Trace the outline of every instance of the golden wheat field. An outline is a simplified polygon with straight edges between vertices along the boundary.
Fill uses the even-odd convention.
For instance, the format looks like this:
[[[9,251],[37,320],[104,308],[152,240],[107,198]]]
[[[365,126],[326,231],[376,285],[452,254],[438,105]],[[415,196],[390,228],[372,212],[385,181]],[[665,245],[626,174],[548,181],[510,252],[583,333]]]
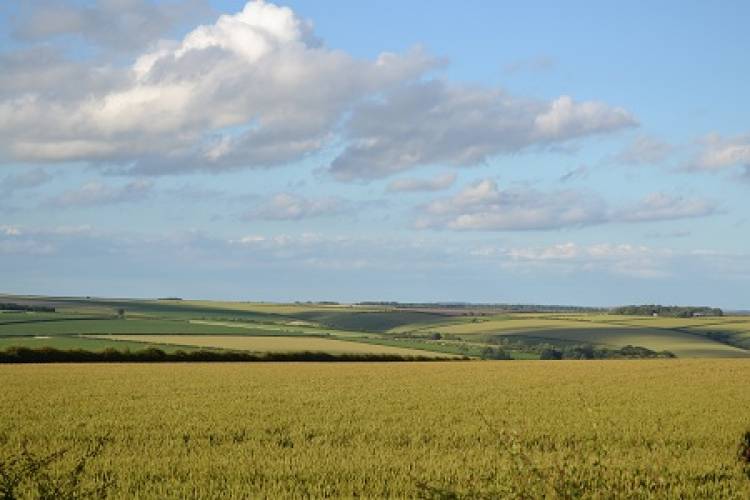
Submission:
[[[19,498],[82,496],[118,498],[377,497],[490,498],[504,497],[547,498],[750,498],[750,480],[736,456],[743,433],[750,428],[750,360],[657,360],[642,361],[343,363],[8,365],[0,367],[0,385],[3,395],[0,417],[0,488]]]

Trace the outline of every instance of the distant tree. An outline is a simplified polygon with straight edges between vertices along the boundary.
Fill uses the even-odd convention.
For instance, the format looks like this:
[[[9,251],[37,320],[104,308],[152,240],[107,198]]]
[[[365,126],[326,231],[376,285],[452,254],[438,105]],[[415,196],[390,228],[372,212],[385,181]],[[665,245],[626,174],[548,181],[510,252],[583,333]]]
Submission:
[[[507,352],[501,349],[488,346],[483,348],[480,354],[481,359],[500,360],[511,360],[512,358]]]
[[[559,360],[563,359],[563,353],[557,349],[551,348],[546,348],[541,351],[540,356],[540,360]]]
[[[117,314],[118,318],[123,319],[125,318],[125,310],[124,308],[121,308],[117,309]]]
[[[566,348],[563,352],[563,357],[567,359],[595,359],[595,354],[593,345],[588,344],[584,344]]]

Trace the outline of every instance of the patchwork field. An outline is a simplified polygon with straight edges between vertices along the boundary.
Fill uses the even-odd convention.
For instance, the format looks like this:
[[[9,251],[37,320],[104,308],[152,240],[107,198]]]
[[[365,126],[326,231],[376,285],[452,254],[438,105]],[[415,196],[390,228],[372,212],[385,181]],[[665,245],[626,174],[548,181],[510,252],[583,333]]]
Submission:
[[[105,365],[0,365],[3,404],[0,413],[0,469],[20,479],[13,487],[15,497],[34,498],[54,487],[58,497],[159,498],[210,498],[220,491],[225,498],[280,497],[567,498],[594,497],[598,493],[610,498],[750,498],[750,481],[736,456],[743,433],[750,430],[749,360],[669,360],[665,361],[471,362],[446,363]]]
[[[132,343],[145,342],[153,345],[159,343],[183,346],[215,348],[233,350],[243,350],[255,352],[323,352],[335,354],[396,354],[406,356],[422,356],[447,357],[441,353],[432,353],[421,350],[392,347],[380,345],[321,338],[308,338],[275,336],[271,337],[249,336],[245,337],[239,336],[207,335],[202,336],[188,335],[114,335],[110,336],[93,336],[101,340],[117,340]]]
[[[153,300],[0,296],[1,301],[56,308],[56,312],[25,312],[9,311],[0,313],[0,349],[12,346],[73,347],[90,350],[136,348],[142,346],[134,338],[114,339],[119,335],[140,335],[140,340],[169,350],[174,344],[212,346],[223,349],[244,349],[250,343],[260,349],[260,341],[243,340],[243,337],[292,337],[315,343],[322,339],[357,342],[360,350],[374,349],[377,345],[423,353],[437,352],[473,357],[503,358],[498,349],[515,359],[538,359],[545,349],[574,349],[578,346],[586,346],[603,351],[635,346],[655,352],[667,351],[679,357],[689,358],[718,357],[750,357],[750,316],[738,316],[682,318],[614,315],[599,311],[585,312],[512,312],[490,307],[445,307],[413,308],[388,305],[344,305],[325,303],[283,304],[178,300]],[[238,337],[234,339],[197,339],[174,341],[175,335]],[[294,346],[294,341],[276,341],[268,348],[276,352],[274,346]],[[338,343],[318,344],[333,349]]]

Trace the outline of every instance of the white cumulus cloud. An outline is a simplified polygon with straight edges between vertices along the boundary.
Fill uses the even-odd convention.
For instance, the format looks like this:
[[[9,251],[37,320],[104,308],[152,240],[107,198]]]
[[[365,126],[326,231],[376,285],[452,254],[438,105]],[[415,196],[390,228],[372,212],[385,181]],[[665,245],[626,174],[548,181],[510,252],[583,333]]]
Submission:
[[[329,166],[333,175],[342,180],[382,178],[417,166],[430,165],[468,166],[480,164],[497,155],[517,153],[533,147],[543,147],[596,134],[606,133],[637,125],[636,118],[623,109],[592,101],[577,102],[567,95],[550,102],[511,96],[500,89],[475,86],[463,86],[437,80],[431,80],[400,87],[387,94],[383,99],[366,103],[356,109],[346,131],[351,143]]]
[[[463,85],[429,78],[429,72],[445,64],[418,47],[401,53],[384,52],[371,59],[357,58],[344,51],[328,47],[315,36],[311,22],[301,18],[289,8],[258,0],[247,3],[238,13],[222,15],[212,23],[198,26],[177,40],[159,40],[129,62],[73,59],[51,46],[38,45],[0,52],[4,71],[0,78],[0,163],[25,162],[83,162],[110,170],[146,175],[278,166],[296,162],[331,145],[344,145],[344,151],[330,163],[330,172],[340,180],[379,178],[422,165],[462,166],[479,164],[496,155],[508,154],[635,126],[638,122],[628,111],[598,101],[577,101],[566,95],[548,101],[512,96],[497,88]],[[113,6],[103,3],[59,18],[59,26],[35,18],[38,33],[71,33]],[[156,9],[155,4],[142,0],[130,0],[123,9],[138,18],[136,5]],[[62,3],[49,1],[54,13]],[[93,38],[107,34],[85,30]],[[118,22],[107,30],[117,34]],[[29,64],[32,59],[44,64]]]
[[[89,68],[89,73],[99,76],[76,82],[87,89],[58,93],[52,90],[58,83],[52,76],[29,88],[15,83],[0,101],[0,150],[7,161],[85,161],[147,174],[279,165],[299,159],[320,149],[332,138],[341,116],[356,100],[422,74],[437,63],[418,48],[400,55],[384,53],[374,60],[357,59],[344,52],[324,47],[313,37],[310,24],[298,18],[291,9],[255,0],[233,15],[222,15],[214,24],[199,26],[179,41],[165,41],[137,58],[130,68],[101,67]],[[34,71],[18,61],[13,72],[0,78],[16,81]],[[56,60],[58,74],[75,74],[76,62]]]

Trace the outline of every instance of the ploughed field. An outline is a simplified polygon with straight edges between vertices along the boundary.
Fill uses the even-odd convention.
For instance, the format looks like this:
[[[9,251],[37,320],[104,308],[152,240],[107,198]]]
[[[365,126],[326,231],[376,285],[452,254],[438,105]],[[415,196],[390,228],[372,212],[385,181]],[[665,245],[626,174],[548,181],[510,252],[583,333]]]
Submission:
[[[350,363],[1,365],[0,374],[3,402],[0,412],[0,476],[16,497],[35,498],[52,491],[55,497],[166,498],[350,496],[445,497],[750,498],[750,479],[737,457],[741,438],[750,428],[750,360],[676,360],[549,361],[418,363]]]
[[[320,303],[286,304],[176,300],[147,300],[0,296],[0,302],[54,307],[56,312],[0,311],[0,350],[12,347],[47,347],[84,350],[159,348],[166,351],[201,348],[255,350],[263,348],[267,352],[278,352],[284,347],[296,352],[308,350],[310,345],[329,348],[328,352],[344,352],[337,347],[345,347],[352,352],[372,352],[378,345],[384,352],[399,349],[438,357],[448,354],[472,357],[493,357],[498,349],[515,359],[536,359],[546,348],[571,349],[584,344],[600,350],[615,350],[634,345],[656,352],[668,351],[680,358],[750,358],[750,316],[674,318],[614,315],[595,312],[553,313],[506,312],[498,308],[445,307],[415,308],[381,305],[345,305]]]

